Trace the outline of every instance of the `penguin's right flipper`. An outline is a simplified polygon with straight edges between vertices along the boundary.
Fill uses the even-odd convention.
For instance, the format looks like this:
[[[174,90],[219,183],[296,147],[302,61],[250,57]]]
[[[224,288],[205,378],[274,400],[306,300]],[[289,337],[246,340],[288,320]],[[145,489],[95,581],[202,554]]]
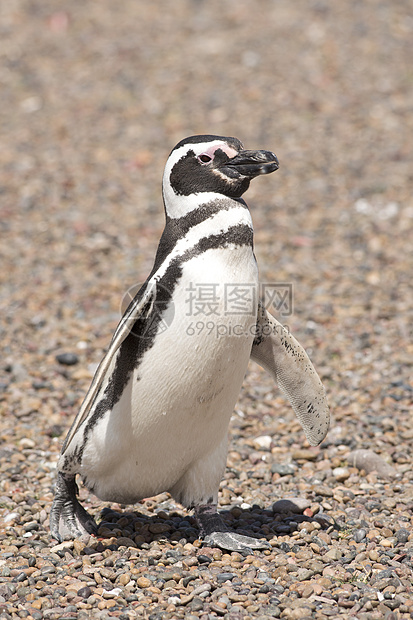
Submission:
[[[50,528],[52,537],[61,542],[67,537],[74,538],[78,538],[86,534],[97,534],[97,526],[94,520],[81,505],[77,499],[78,488],[74,476],[65,477],[60,471],[57,475],[55,494],[50,513]]]
[[[268,371],[273,377],[278,386],[287,396],[310,444],[317,445],[322,441],[328,432],[330,415],[324,388],[316,371],[304,349],[285,327],[281,324],[259,303],[256,336],[252,347],[251,358]]]
[[[99,365],[94,376],[91,384],[78,413],[67,435],[62,448],[62,455],[66,450],[79,427],[87,417],[92,406],[105,378],[107,372],[113,359],[122,343],[129,334],[136,321],[149,315],[153,307],[156,297],[156,279],[152,279],[143,286],[129,305],[122,317],[116,329],[107,352]]]

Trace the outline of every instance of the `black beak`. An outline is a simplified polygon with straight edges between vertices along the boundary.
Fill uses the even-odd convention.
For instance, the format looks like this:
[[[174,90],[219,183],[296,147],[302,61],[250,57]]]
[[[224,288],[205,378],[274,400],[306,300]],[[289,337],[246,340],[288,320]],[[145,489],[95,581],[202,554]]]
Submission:
[[[226,161],[223,167],[225,169],[225,173],[230,177],[237,177],[242,176],[251,179],[259,175],[271,173],[279,168],[279,163],[275,154],[269,151],[261,150],[242,150],[235,157]]]

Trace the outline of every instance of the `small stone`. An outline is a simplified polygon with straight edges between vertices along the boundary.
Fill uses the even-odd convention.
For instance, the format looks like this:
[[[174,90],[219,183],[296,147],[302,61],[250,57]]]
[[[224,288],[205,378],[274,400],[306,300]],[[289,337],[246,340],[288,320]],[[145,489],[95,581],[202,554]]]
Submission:
[[[120,575],[119,580],[120,585],[124,586],[128,584],[131,580],[131,576],[130,573],[124,573]]]
[[[19,443],[22,448],[25,449],[29,449],[34,448],[36,444],[34,440],[26,437],[24,438],[22,438]]]
[[[236,576],[235,574],[227,572],[225,572],[217,575],[217,577],[216,577],[218,582],[221,583],[225,582],[225,581],[234,579]]]
[[[192,611],[198,611],[202,610],[204,606],[204,602],[203,599],[198,596],[197,596],[193,598],[189,605]]]
[[[302,460],[313,461],[317,460],[317,458],[319,454],[319,450],[317,449],[308,449],[302,448],[304,449],[298,449],[293,451],[292,454],[292,458],[295,460]]]
[[[79,540],[80,539],[75,539],[73,542],[73,548],[76,555],[80,555],[85,548],[86,547],[85,543]]]
[[[77,591],[77,595],[85,599],[89,598],[92,594],[92,591],[90,587],[86,586]]]
[[[356,530],[353,535],[353,538],[355,542],[359,543],[366,538],[367,532],[365,529],[361,528],[357,530]]]
[[[397,539],[389,538],[384,538],[386,539],[382,539],[379,544],[387,548],[390,548],[394,547],[394,543],[396,542],[397,544]]]
[[[135,542],[135,541],[128,537],[124,537],[122,536],[118,538],[117,537],[116,543],[120,546],[132,547],[136,548],[137,546]]]
[[[350,453],[347,457],[347,461],[351,467],[355,467],[360,470],[364,470],[367,474],[375,471],[379,477],[394,477],[397,472],[394,467],[389,464],[380,456],[371,450],[359,449]]]
[[[145,577],[140,577],[136,580],[136,584],[142,589],[150,587],[152,584],[151,580]]]
[[[315,489],[318,495],[320,495],[324,497],[333,497],[334,493],[332,489],[329,487],[325,485],[320,485],[322,484],[318,485],[317,485],[316,489]]]
[[[56,553],[59,551],[63,551],[73,549],[74,547],[74,541],[70,540],[68,541],[64,541],[52,547],[51,548],[51,552]]]
[[[74,353],[66,352],[68,353],[63,353],[56,355],[56,359],[60,364],[69,366],[77,364],[79,361],[79,356]]]
[[[395,532],[395,536],[398,542],[401,543],[405,544],[404,543],[408,542],[410,534],[410,532],[405,528],[400,528],[399,530]]]
[[[292,475],[296,472],[297,468],[294,464],[288,463],[273,463],[271,466],[271,472],[277,474],[281,476]]]
[[[324,557],[329,559],[333,561],[335,561],[339,560],[342,556],[342,551],[336,548],[331,548],[333,549],[329,549],[325,554]]]
[[[253,442],[255,449],[269,451],[271,447],[272,441],[272,437],[268,435],[264,435],[258,437],[253,440]]]
[[[333,475],[336,479],[337,481],[342,482],[346,480],[350,477],[350,472],[348,467],[337,467],[333,469]]]
[[[102,594],[103,598],[108,599],[112,599],[116,598],[121,594],[122,590],[122,589],[117,587],[110,590],[104,590]]]
[[[311,501],[304,498],[296,497],[292,497],[276,501],[273,505],[272,509],[274,513],[287,513],[300,514],[307,508],[311,507]]]

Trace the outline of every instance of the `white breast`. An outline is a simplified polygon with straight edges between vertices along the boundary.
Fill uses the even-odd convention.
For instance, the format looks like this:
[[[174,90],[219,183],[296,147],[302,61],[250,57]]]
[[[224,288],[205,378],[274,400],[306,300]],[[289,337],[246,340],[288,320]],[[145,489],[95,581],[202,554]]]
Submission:
[[[252,249],[247,246],[230,246],[225,248],[211,249],[184,263],[182,277],[174,290],[173,302],[165,316],[166,329],[160,329],[151,349],[147,351],[118,403],[91,432],[82,460],[82,472],[86,473],[89,484],[101,499],[130,503],[172,488],[186,471],[199,459],[213,451],[215,446],[223,445],[231,415],[237,399],[250,356],[257,314],[258,276]],[[202,301],[214,289],[215,297],[203,310]]]

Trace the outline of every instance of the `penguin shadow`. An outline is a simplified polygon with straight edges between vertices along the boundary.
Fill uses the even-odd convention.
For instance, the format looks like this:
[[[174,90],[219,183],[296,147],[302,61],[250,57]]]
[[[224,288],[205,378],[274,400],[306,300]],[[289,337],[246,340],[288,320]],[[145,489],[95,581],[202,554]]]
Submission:
[[[168,542],[172,544],[201,542],[194,545],[200,549],[204,546],[195,516],[175,507],[159,505],[155,507],[150,504],[141,511],[137,510],[131,511],[122,506],[118,508],[103,508],[98,519],[97,544],[99,552],[108,547],[114,550],[121,546],[131,546],[144,549],[154,542]],[[323,513],[310,516],[298,514],[296,505],[284,499],[284,513],[275,513],[269,508],[263,508],[257,505],[246,508],[236,506],[218,511],[229,531],[254,538],[269,541],[277,537],[295,536],[298,532],[302,533],[302,538],[294,538],[287,543],[285,539],[275,546],[286,552],[295,545],[300,546],[307,544],[304,537],[315,529],[320,530],[339,529],[336,523]],[[317,542],[317,537],[313,535],[312,541]]]

